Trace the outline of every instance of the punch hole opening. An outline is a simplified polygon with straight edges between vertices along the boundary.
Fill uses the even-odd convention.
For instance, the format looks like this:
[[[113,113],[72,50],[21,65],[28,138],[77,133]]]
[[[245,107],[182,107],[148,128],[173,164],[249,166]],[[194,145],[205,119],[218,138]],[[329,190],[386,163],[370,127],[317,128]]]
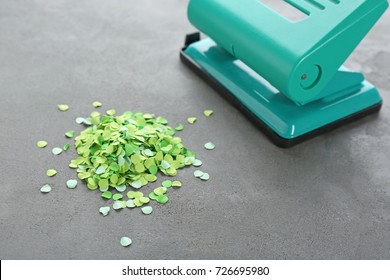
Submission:
[[[260,2],[261,2],[282,16],[291,21],[295,22],[300,21],[306,18],[310,13],[306,10],[292,3],[288,0],[260,0]]]

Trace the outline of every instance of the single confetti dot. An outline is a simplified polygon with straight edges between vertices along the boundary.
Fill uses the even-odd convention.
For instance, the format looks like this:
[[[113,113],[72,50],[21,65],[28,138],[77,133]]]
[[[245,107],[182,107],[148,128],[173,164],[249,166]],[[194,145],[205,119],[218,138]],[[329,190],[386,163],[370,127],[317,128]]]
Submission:
[[[187,120],[189,124],[194,124],[196,122],[197,118],[195,117],[189,117]]]
[[[100,207],[99,211],[103,216],[107,216],[109,214],[110,208],[109,206],[103,206],[105,207]]]
[[[119,210],[123,208],[123,204],[122,201],[115,201],[113,205],[113,209],[115,210]]]
[[[142,182],[139,180],[135,181],[134,180],[131,184],[132,187],[136,189],[138,189],[142,187]]]
[[[141,202],[144,204],[146,204],[150,202],[150,199],[147,197],[140,197],[139,200]]]
[[[163,194],[161,195],[159,195],[156,200],[158,202],[161,204],[166,204],[169,200],[168,196],[167,196]]]
[[[197,170],[194,172],[194,176],[198,178],[200,178],[203,174],[204,176],[204,172],[200,171],[201,170]]]
[[[128,208],[134,208],[135,206],[135,205],[132,199],[128,199],[130,200],[127,200],[126,205]]]
[[[60,104],[57,106],[60,111],[67,111],[69,108],[69,106],[65,104]]]
[[[106,191],[101,194],[101,195],[103,198],[110,199],[112,198],[112,193],[110,191]]]
[[[162,182],[162,186],[166,188],[168,188],[172,186],[172,181],[170,180],[166,180]]]
[[[183,124],[180,124],[174,128],[176,129],[174,130],[178,131],[182,131],[184,128]]]
[[[66,184],[69,189],[73,189],[76,188],[78,182],[76,181],[78,180],[73,179],[69,179],[71,180],[68,180]]]
[[[212,115],[213,114],[213,110],[204,110],[204,112],[203,112],[206,117],[208,117]]]
[[[115,109],[111,109],[106,111],[107,115],[110,115],[111,116],[116,114],[116,110]]]
[[[152,213],[153,212],[153,208],[150,206],[144,206],[146,207],[142,207],[141,210],[143,214],[148,215]]]
[[[48,177],[52,177],[56,175],[57,173],[58,172],[54,169],[48,169],[46,173],[46,174]]]
[[[122,192],[126,191],[126,187],[127,189],[126,185],[122,185],[120,186],[116,186],[115,188],[118,192]],[[116,175],[117,174],[113,174],[112,176]],[[112,180],[112,177],[111,178]]]
[[[124,247],[130,246],[132,244],[132,240],[128,237],[121,237],[120,242],[120,244]]]
[[[70,130],[66,132],[65,135],[65,136],[69,138],[73,138],[74,136],[74,130]]]
[[[67,142],[65,145],[64,143],[63,150],[66,151],[69,149],[70,146]]]
[[[97,108],[102,106],[102,103],[98,101],[95,101],[92,103],[93,107]]]
[[[201,180],[205,180],[205,181],[209,179],[210,177],[208,173],[204,173],[200,178]]]
[[[181,182],[176,180],[177,181],[173,181],[172,183],[172,187],[177,188],[181,187],[182,185],[182,183]]]
[[[196,167],[200,167],[202,165],[202,161],[198,159],[195,159],[193,163],[191,164]]]
[[[118,194],[114,194],[112,198],[112,199],[116,201],[123,198],[123,195],[121,194],[116,193]]]
[[[57,155],[61,154],[63,150],[60,148],[58,147],[56,147],[52,149],[52,153],[55,155]]]
[[[49,193],[51,190],[51,186],[47,184],[46,184],[42,186],[40,190],[42,193]]]
[[[166,193],[166,188],[164,189],[163,187],[159,187],[155,189],[154,188],[154,193],[158,196],[162,195],[162,194]]]
[[[79,124],[83,124],[85,120],[85,119],[81,117],[77,117],[75,120],[76,123]]]
[[[215,144],[211,142],[209,142],[205,144],[204,147],[208,150],[213,150],[215,148]]]
[[[45,141],[42,140],[37,142],[37,146],[40,148],[43,148],[47,146],[49,144]]]

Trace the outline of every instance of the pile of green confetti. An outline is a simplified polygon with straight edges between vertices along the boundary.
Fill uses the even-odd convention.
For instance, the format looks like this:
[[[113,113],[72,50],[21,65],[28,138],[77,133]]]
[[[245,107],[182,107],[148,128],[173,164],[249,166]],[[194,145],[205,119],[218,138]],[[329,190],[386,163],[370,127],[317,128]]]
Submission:
[[[166,204],[169,200],[167,193],[169,188],[178,188],[182,186],[182,182],[175,180],[166,180],[146,196],[140,189],[150,183],[156,181],[159,171],[167,176],[176,176],[178,170],[191,165],[198,167],[202,166],[202,161],[196,158],[194,153],[184,146],[180,137],[175,136],[176,131],[182,131],[184,127],[181,123],[174,129],[167,125],[168,121],[162,117],[156,117],[152,114],[126,112],[121,115],[116,116],[116,112],[113,108],[104,115],[96,111],[92,112],[89,117],[85,118],[80,117],[76,118],[76,123],[87,126],[78,136],[74,137],[74,131],[70,130],[65,133],[66,138],[75,138],[75,148],[79,157],[70,161],[69,167],[76,169],[79,179],[84,181],[89,190],[100,190],[102,199],[113,200],[112,208],[116,210],[140,207],[143,214],[150,215],[153,211],[152,206],[146,205],[152,200],[160,204]],[[66,143],[62,148],[58,147],[52,148],[52,153],[57,156],[69,149],[70,145]],[[202,171],[196,169],[194,176],[203,180],[208,180],[210,176]],[[66,186],[70,189],[75,189],[79,181],[71,179],[66,182]],[[109,214],[111,206],[100,207],[99,211],[104,217]],[[130,238],[124,236],[121,240],[122,246],[129,246],[132,242]],[[54,177],[57,173],[56,169],[49,168],[45,174],[49,177]],[[41,193],[49,193],[52,189],[50,185],[46,184],[41,187]],[[57,106],[60,111],[69,111],[69,105],[62,104]],[[37,141],[37,147],[45,148],[48,144],[45,140]],[[203,146],[209,150],[216,148],[211,141]],[[187,120],[189,124],[194,124],[198,118],[190,116]],[[205,110],[204,114],[207,118],[213,114],[213,110]],[[92,105],[96,108],[103,104],[95,100]]]
[[[108,115],[101,116],[99,112],[91,112],[91,126],[84,130],[75,139],[75,145],[79,157],[71,161],[69,166],[77,169],[79,179],[85,180],[89,189],[94,190],[99,188],[107,199],[109,190],[114,188],[123,192],[128,184],[137,189],[157,180],[156,175],[159,171],[168,176],[173,176],[177,175],[177,170],[191,164],[195,161],[195,154],[183,146],[181,137],[174,137],[175,130],[168,126],[165,118],[159,117],[155,118],[150,114],[126,112],[119,116],[114,116],[114,111],[108,111]]]

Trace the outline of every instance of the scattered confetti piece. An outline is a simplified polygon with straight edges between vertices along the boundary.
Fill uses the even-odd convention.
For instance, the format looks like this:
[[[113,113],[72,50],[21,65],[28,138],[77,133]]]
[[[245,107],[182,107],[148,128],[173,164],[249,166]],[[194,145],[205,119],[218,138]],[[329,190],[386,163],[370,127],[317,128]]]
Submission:
[[[55,155],[57,155],[61,154],[63,150],[60,148],[58,147],[56,147],[52,149],[52,153]]]
[[[162,194],[164,195],[159,195],[156,200],[158,202],[161,204],[166,204],[169,200],[169,199],[166,195]]]
[[[123,204],[122,201],[115,201],[113,205],[113,209],[116,210],[122,209],[123,208]]]
[[[107,216],[109,214],[110,208],[109,206],[103,206],[105,207],[100,207],[99,211],[103,216]]]
[[[202,165],[202,161],[198,159],[195,159],[193,163],[191,164],[196,167],[200,167]]]
[[[115,193],[112,197],[112,199],[116,201],[123,198],[123,195],[118,193],[116,195]]]
[[[78,182],[76,181],[78,180],[73,179],[69,179],[71,180],[68,180],[66,184],[69,189],[73,189],[76,188]]]
[[[204,110],[204,112],[203,112],[206,117],[208,117],[212,115],[213,114],[213,110]]]
[[[56,175],[57,173],[58,172],[54,169],[48,169],[46,173],[46,174],[48,177],[52,177]]]
[[[200,178],[202,180],[208,180],[210,177],[208,173],[204,173]]]
[[[172,183],[172,187],[177,188],[181,187],[182,185],[183,184],[179,181],[173,181]]]
[[[116,110],[115,109],[111,109],[106,111],[107,115],[111,116],[116,114]]]
[[[204,172],[200,171],[201,170],[197,170],[194,172],[194,176],[198,178],[199,178],[204,175]]]
[[[102,103],[98,101],[95,101],[91,104],[96,108],[103,106],[102,105]]]
[[[170,180],[166,180],[162,182],[162,186],[166,188],[168,188],[172,186],[172,181]]]
[[[118,192],[122,192],[126,191],[126,187],[127,189],[126,185],[122,185],[120,186],[116,186],[115,188]],[[116,175],[117,174],[113,174],[112,176]],[[112,177],[111,178],[112,180]]]
[[[197,118],[195,117],[189,117],[187,120],[189,124],[194,124],[196,122]]]
[[[110,199],[112,198],[112,192],[108,191],[104,191],[101,195],[103,198]]]
[[[132,240],[128,237],[122,237],[120,240],[120,244],[124,247],[130,246],[132,244]]]
[[[75,120],[77,124],[81,124],[84,123],[85,119],[81,117],[77,117]]]
[[[46,184],[42,186],[40,190],[42,193],[49,193],[51,190],[51,186],[47,184]]]
[[[184,128],[183,124],[179,124],[176,128],[175,126],[175,130],[178,131],[182,131]]]
[[[40,148],[43,148],[47,146],[49,144],[45,141],[42,140],[37,142],[37,146]]]
[[[144,206],[146,207],[142,207],[141,210],[143,214],[148,215],[152,213],[153,212],[153,208],[150,206]]]
[[[65,135],[65,136],[69,138],[73,138],[74,136],[74,130],[70,130],[66,132]]]
[[[204,147],[208,150],[213,150],[215,148],[215,144],[211,142],[209,142],[205,144]]]
[[[63,150],[66,151],[69,149],[70,146],[67,142],[65,145],[64,143]]]
[[[60,104],[57,106],[60,111],[67,111],[69,108],[69,106],[65,104]]]
[[[135,206],[135,205],[132,199],[128,199],[130,200],[127,200],[126,205],[128,208],[134,208]]]

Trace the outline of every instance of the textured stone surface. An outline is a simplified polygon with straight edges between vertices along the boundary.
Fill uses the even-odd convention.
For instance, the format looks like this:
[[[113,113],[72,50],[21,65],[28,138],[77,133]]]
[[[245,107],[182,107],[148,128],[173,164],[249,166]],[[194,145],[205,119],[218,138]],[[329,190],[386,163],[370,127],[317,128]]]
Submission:
[[[367,78],[379,88],[384,99],[384,105],[380,114],[336,130],[288,150],[276,148],[241,114],[180,63],[178,55],[185,34],[195,30],[186,19],[186,1],[176,0],[155,1],[76,0],[36,1],[2,0],[0,6],[0,115],[1,122],[0,161],[1,194],[0,199],[0,259],[253,259],[390,259],[390,57],[389,12],[384,16],[347,62],[350,68],[364,72]],[[193,177],[194,168],[185,169],[177,176],[183,183],[182,189],[171,192],[170,202],[163,206],[155,205],[153,215],[147,216],[136,210],[111,211],[106,218],[97,212],[104,204],[98,193],[90,192],[81,184],[74,190],[67,189],[65,182],[76,175],[66,164],[75,152],[69,151],[59,156],[52,156],[49,148],[42,150],[35,146],[37,140],[46,139],[51,147],[65,144],[64,132],[75,127],[74,118],[92,110],[91,103],[96,100],[103,102],[105,109],[116,108],[118,112],[128,110],[150,112],[163,115],[174,125],[193,115],[198,116],[198,122],[181,133],[185,143],[198,153],[203,162],[202,169],[211,175],[210,181],[203,182]],[[122,248],[119,243],[120,236],[130,236],[133,241],[131,248]],[[52,184],[52,193],[44,195],[38,189],[45,183]],[[56,168],[59,174],[52,178],[45,177],[46,168]],[[61,103],[70,104],[69,112],[59,112],[55,106]],[[202,145],[210,140],[216,144],[216,150],[206,151]],[[212,108],[215,114],[207,119],[202,116],[202,110]]]

